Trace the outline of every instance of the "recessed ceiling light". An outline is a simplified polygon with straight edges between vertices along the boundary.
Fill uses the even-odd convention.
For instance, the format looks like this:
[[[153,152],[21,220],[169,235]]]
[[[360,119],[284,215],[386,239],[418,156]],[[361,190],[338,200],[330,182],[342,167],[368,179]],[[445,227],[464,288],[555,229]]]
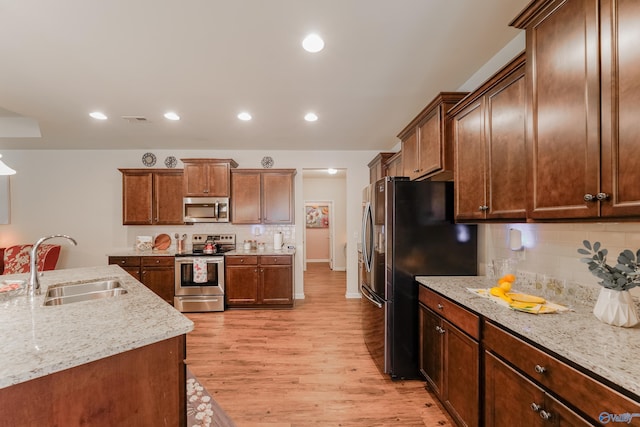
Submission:
[[[322,38],[317,34],[313,33],[305,37],[302,43],[303,48],[308,52],[315,53],[321,51],[324,47],[324,42]]]
[[[337,174],[337,169],[332,168],[328,168],[330,169],[327,169],[327,172],[332,175]]]
[[[248,121],[252,119],[252,116],[247,112],[242,112],[237,115],[238,119],[245,121]]]
[[[312,112],[308,113],[304,116],[304,119],[309,122],[314,122],[318,120],[318,116],[314,113],[310,113]]]
[[[95,111],[97,112],[92,112],[89,114],[90,116],[91,117],[98,120],[106,120],[107,118],[107,117],[104,113]]]
[[[164,117],[169,120],[175,121],[180,120],[180,116],[178,115],[174,112],[168,112],[164,114]]]

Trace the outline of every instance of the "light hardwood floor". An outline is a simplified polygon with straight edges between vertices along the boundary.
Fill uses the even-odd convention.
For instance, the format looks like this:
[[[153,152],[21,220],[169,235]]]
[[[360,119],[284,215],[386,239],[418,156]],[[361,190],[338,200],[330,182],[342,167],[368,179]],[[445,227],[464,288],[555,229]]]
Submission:
[[[380,373],[369,356],[362,337],[360,321],[360,300],[345,298],[345,272],[332,272],[326,264],[310,263],[305,274],[305,300],[298,300],[292,310],[229,310],[222,313],[193,313],[188,315],[195,323],[195,330],[187,336],[187,362],[190,369],[239,427],[250,426],[450,426],[454,425],[435,397],[425,389],[423,381],[391,381],[388,376]]]

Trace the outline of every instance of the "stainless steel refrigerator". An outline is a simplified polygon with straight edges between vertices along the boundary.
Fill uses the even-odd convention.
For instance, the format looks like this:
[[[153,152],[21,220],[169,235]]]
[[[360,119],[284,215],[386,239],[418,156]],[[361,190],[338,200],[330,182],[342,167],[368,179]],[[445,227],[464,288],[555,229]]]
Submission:
[[[404,177],[386,177],[363,189],[361,290],[362,296],[362,321],[365,342],[374,360],[382,372],[388,374],[394,379],[419,378],[418,284],[413,280],[415,276],[438,276],[477,275],[477,229],[475,225],[454,224],[453,182],[411,181]]]

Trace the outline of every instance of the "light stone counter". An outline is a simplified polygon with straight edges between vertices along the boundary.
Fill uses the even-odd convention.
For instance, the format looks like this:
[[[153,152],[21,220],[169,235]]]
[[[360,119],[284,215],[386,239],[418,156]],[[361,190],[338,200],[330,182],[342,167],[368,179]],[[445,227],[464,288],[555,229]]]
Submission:
[[[488,299],[471,293],[466,288],[489,288],[494,286],[494,282],[485,277],[434,277],[425,276],[415,278],[421,284],[455,301],[476,313],[540,345],[562,357],[590,371],[636,395],[636,400],[640,394],[640,364],[637,363],[640,352],[640,324],[633,328],[625,328],[607,325],[594,317],[592,313],[593,301],[585,301],[580,291],[574,291],[575,298],[555,298],[546,296],[550,301],[567,304],[575,311],[560,313],[537,315],[511,310]],[[543,296],[532,284],[516,282],[512,290]]]
[[[273,248],[273,246],[266,246],[264,250],[248,250],[246,251],[241,248],[237,248],[236,250],[227,252],[226,251],[225,256],[242,255],[294,255],[295,253],[295,249],[289,249],[285,247],[279,250]]]
[[[125,257],[136,256],[168,256],[172,257],[176,255],[177,251],[172,248],[165,250],[151,250],[143,251],[131,248],[132,249],[126,249],[116,250],[107,254],[109,256]]]
[[[23,382],[187,333],[193,329],[194,323],[116,265],[48,271],[40,278],[42,293],[32,301],[27,295],[19,295],[7,300],[0,300],[0,388]],[[46,290],[51,285],[63,283],[77,283],[117,277],[129,293],[103,299],[73,303],[57,306],[43,306]],[[27,274],[0,276],[0,280],[22,278],[27,279]]]

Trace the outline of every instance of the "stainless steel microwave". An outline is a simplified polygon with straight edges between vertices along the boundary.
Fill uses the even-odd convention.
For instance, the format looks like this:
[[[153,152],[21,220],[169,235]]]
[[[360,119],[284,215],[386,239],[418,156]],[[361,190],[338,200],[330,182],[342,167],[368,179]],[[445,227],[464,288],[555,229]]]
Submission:
[[[190,197],[188,198],[183,198],[183,218],[185,223],[200,223],[223,222],[229,222],[229,198],[217,197]]]

